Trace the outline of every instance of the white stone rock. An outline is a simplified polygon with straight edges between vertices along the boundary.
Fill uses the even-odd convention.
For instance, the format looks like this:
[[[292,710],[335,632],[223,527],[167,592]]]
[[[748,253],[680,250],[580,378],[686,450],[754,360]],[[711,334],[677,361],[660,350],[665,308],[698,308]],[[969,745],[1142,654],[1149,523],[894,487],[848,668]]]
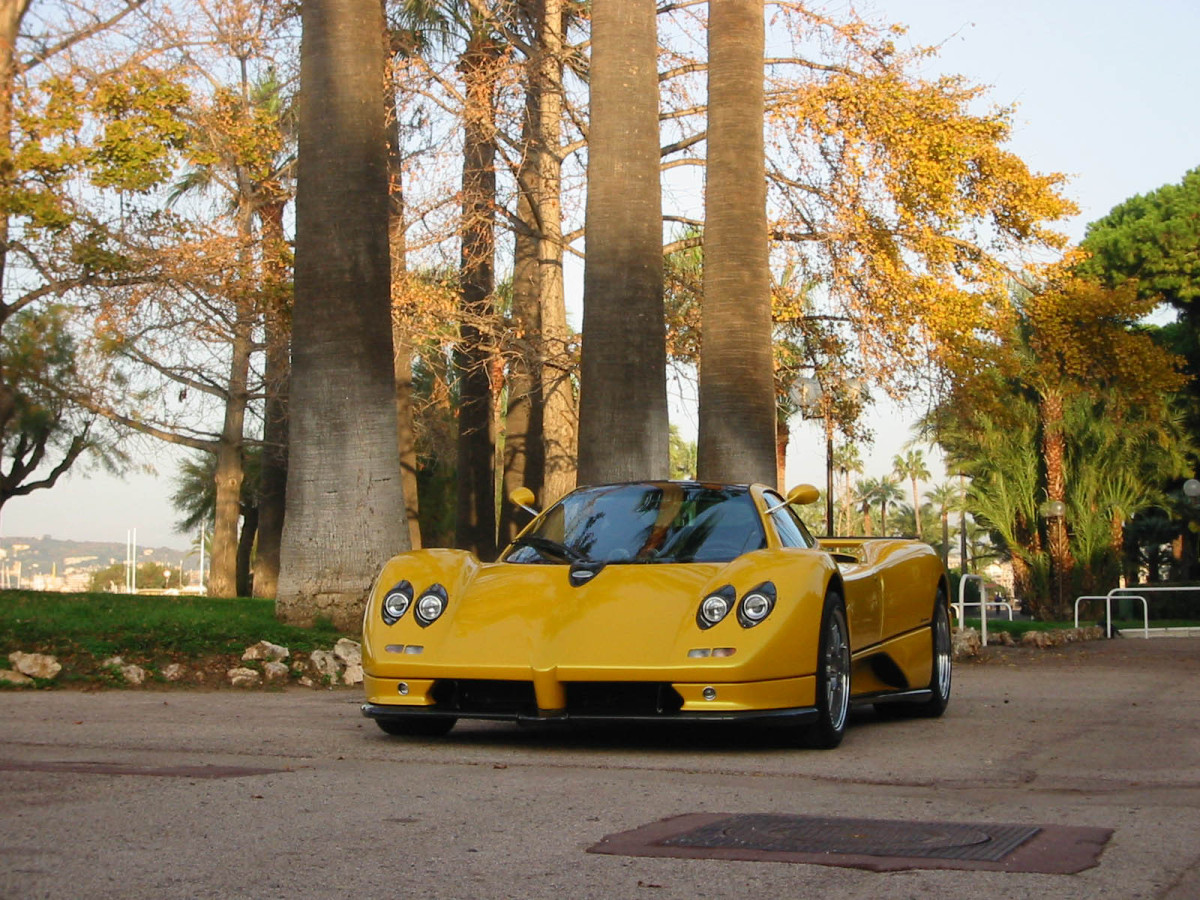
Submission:
[[[13,685],[29,685],[33,684],[33,680],[27,676],[17,671],[5,669],[0,669],[0,682],[4,682]]]
[[[361,665],[362,657],[360,643],[347,638],[341,638],[336,643],[333,652],[338,659],[347,666]]]
[[[262,676],[258,671],[244,667],[236,667],[228,670],[227,675],[232,686],[237,687],[251,687],[258,686],[262,681]]]
[[[363,680],[363,670],[361,664],[347,664],[345,671],[342,674],[342,681],[344,685],[352,686],[362,684]]]
[[[9,660],[15,670],[21,674],[35,678],[50,679],[56,677],[63,667],[53,656],[37,653],[27,653],[20,651],[15,651],[9,654]]]
[[[134,685],[140,685],[144,683],[146,676],[146,672],[142,667],[135,664],[122,665],[120,669],[122,677],[127,684]]]
[[[279,681],[282,680],[286,681],[290,675],[290,668],[285,664],[276,660],[269,660],[263,664],[263,674],[267,682]]]
[[[163,677],[170,682],[177,682],[183,680],[187,674],[187,668],[183,665],[179,663],[172,663],[163,668]]]
[[[125,665],[123,658],[120,656],[112,656],[102,661],[100,665],[103,667],[113,667],[120,668]]]
[[[961,659],[978,656],[981,650],[981,641],[979,632],[972,627],[954,630],[952,641],[952,655],[954,659]]]
[[[1031,630],[1024,633],[1020,642],[1022,646],[1030,646],[1044,649],[1052,645],[1052,640],[1046,632],[1035,630]]]
[[[316,687],[317,685],[310,676],[304,675],[298,679],[298,684],[304,687]]]
[[[281,660],[290,657],[289,648],[262,640],[247,648],[242,657],[242,661],[253,660]]]
[[[339,676],[342,670],[342,665],[333,652],[321,650],[315,650],[310,655],[310,660],[313,668],[318,676],[328,676],[335,679]]]

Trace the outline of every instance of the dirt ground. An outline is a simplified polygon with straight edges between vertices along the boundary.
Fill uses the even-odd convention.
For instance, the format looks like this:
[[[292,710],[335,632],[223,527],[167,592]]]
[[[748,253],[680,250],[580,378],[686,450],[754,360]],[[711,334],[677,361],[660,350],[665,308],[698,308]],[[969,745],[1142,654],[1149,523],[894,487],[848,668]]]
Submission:
[[[499,723],[462,722],[444,739],[389,739],[360,715],[356,689],[209,690],[205,689],[1,691],[0,696],[0,898],[170,898],[388,896],[455,900],[780,897],[795,898],[1010,898],[1196,900],[1200,886],[1200,640],[1125,638],[1046,649],[988,648],[980,660],[956,665],[951,706],[939,720],[886,721],[859,709],[840,748],[828,752],[802,750],[740,730],[611,728],[574,731],[523,729]],[[676,816],[719,813],[1076,827],[1112,831],[1095,865],[1072,875],[922,868],[887,873],[804,863],[658,858],[588,853],[602,839]]]

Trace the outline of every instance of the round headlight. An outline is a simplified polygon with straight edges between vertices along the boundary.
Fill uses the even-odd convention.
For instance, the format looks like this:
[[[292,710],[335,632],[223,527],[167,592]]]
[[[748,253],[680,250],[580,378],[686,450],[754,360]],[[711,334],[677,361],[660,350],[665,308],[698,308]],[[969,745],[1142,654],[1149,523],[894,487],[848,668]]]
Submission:
[[[429,625],[442,615],[446,606],[447,596],[444,588],[440,585],[435,584],[423,593],[416,603],[414,614],[418,623],[423,626]]]
[[[697,611],[696,619],[700,629],[707,629],[721,622],[732,608],[737,595],[731,585],[725,585],[705,597]]]
[[[704,619],[711,624],[715,624],[721,621],[727,614],[729,610],[729,603],[725,598],[717,595],[713,595],[705,599],[702,605],[701,614]]]
[[[775,602],[775,588],[770,582],[761,585],[747,593],[742,599],[739,605],[738,614],[739,623],[748,628],[760,623],[771,613]]]
[[[750,594],[743,601],[743,611],[746,617],[753,621],[761,621],[770,611],[771,607],[770,600],[761,594]]]
[[[403,580],[394,587],[385,595],[381,608],[381,615],[386,624],[392,625],[403,616],[412,602],[413,590],[411,584]]]

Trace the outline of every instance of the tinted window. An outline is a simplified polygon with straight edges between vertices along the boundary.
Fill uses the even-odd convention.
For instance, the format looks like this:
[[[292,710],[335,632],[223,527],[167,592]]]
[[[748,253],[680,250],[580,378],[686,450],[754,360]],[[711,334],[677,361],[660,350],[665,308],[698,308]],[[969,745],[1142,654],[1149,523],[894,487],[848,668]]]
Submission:
[[[781,543],[785,547],[811,548],[815,542],[799,517],[790,505],[784,505],[771,514],[770,518],[775,528]],[[774,507],[785,502],[779,495],[767,491],[765,497],[769,507]]]
[[[765,534],[756,508],[746,488],[680,483],[620,485],[575,491],[541,516],[527,536],[532,543],[550,541],[562,547],[570,556],[611,563],[727,562],[746,552],[766,547]],[[550,545],[528,546],[519,541],[505,558],[507,562],[530,563],[561,562]]]

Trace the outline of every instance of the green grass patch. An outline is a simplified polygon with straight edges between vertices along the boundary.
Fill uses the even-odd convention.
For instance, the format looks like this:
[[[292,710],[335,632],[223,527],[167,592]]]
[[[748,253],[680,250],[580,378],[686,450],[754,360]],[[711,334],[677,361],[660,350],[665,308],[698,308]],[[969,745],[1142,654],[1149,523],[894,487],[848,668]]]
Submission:
[[[989,617],[988,622],[988,633],[1007,632],[1017,639],[1029,631],[1046,631],[1069,628],[1073,627],[1073,623],[1049,622],[1021,620],[996,619]],[[965,617],[965,626],[979,630],[982,624],[980,618]]]
[[[326,622],[310,629],[280,623],[274,616],[274,601],[261,599],[123,595],[105,593],[67,594],[3,590],[0,594],[0,666],[7,663],[7,654],[15,650],[48,653],[61,656],[82,654],[99,659],[115,655],[146,658],[158,655],[201,656],[241,653],[246,647],[263,639],[286,646],[294,653],[329,648],[343,635]]]
[[[1192,619],[1166,619],[1158,620],[1151,618],[1148,623],[1150,628],[1195,628],[1200,627],[1200,621]],[[1134,619],[1113,619],[1113,626],[1120,629],[1142,629],[1146,623],[1142,618]]]

